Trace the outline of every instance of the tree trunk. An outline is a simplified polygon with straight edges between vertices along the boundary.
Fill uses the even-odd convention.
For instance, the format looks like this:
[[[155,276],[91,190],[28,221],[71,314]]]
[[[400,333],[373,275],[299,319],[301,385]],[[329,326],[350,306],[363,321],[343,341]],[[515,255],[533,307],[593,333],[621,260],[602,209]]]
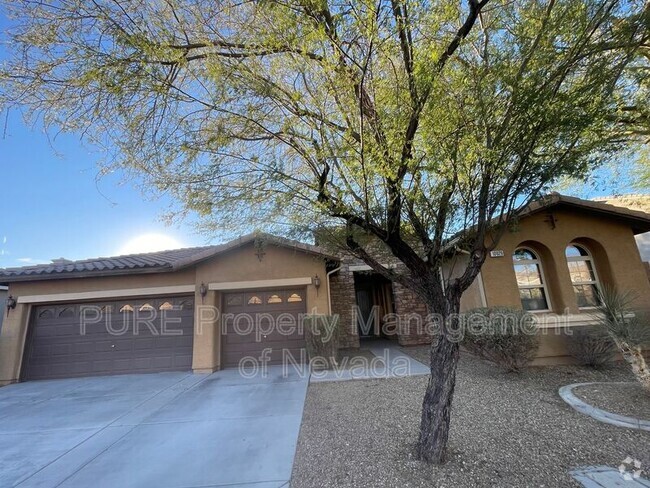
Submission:
[[[451,408],[455,386],[457,365],[459,357],[459,345],[457,341],[450,340],[449,336],[441,331],[432,344],[430,354],[430,366],[431,374],[423,401],[419,439],[417,449],[417,454],[420,459],[431,463],[440,464],[445,461],[447,444],[449,433]]]

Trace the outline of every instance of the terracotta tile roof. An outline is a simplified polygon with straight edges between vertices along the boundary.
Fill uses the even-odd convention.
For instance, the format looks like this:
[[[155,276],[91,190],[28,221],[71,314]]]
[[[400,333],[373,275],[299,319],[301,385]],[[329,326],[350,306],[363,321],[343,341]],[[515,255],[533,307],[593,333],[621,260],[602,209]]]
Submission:
[[[252,233],[220,245],[177,249],[149,253],[95,258],[76,261],[61,259],[55,260],[51,263],[12,268],[0,268],[0,284],[4,284],[17,281],[29,281],[97,276],[132,274],[139,274],[176,271],[186,268],[216,255],[260,239],[264,240],[268,244],[285,247],[320,256],[326,259],[338,261],[337,257],[329,254],[320,247],[268,234]]]

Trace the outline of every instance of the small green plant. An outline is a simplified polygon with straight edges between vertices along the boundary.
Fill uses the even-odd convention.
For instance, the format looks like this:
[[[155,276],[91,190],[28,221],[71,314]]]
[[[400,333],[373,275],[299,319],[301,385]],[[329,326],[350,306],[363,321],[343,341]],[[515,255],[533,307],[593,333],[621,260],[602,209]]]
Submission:
[[[628,291],[619,291],[612,287],[604,286],[600,293],[601,301],[600,311],[603,315],[600,319],[601,324],[612,339],[625,360],[631,367],[633,374],[646,390],[650,391],[650,372],[642,352],[644,346],[650,344],[650,321],[647,315],[632,311],[630,306],[634,299],[634,295]]]
[[[304,322],[306,346],[310,362],[315,369],[330,369],[336,366],[339,346],[339,315],[313,315],[305,316]]]
[[[533,317],[525,311],[503,307],[474,309],[463,315],[461,322],[463,326],[463,336],[462,345],[471,353],[494,362],[509,372],[520,372],[535,358],[539,345],[539,340],[537,336],[537,327]]]
[[[576,330],[572,335],[567,335],[568,347],[569,352],[576,360],[578,364],[596,369],[602,369],[612,362],[614,356],[615,350],[614,344],[610,336],[599,329],[590,328]]]

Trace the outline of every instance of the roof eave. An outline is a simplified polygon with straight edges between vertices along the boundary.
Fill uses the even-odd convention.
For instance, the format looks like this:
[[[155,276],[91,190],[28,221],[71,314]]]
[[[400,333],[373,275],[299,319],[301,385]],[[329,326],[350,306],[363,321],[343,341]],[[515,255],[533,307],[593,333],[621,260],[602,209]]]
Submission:
[[[547,211],[553,208],[563,206],[578,208],[588,212],[600,213],[616,219],[620,221],[628,222],[634,234],[636,235],[650,231],[650,216],[640,211],[632,210],[607,204],[602,204],[590,205],[591,202],[577,201],[571,197],[562,196],[546,204],[538,204],[533,208],[524,211],[520,214],[520,218],[533,215],[542,212]],[[605,205],[612,208],[606,208]]]
[[[249,244],[254,242],[258,239],[265,239],[269,244],[313,255],[334,262],[340,262],[341,258],[325,252],[315,246],[264,233],[251,233],[217,246],[198,255],[182,260],[177,261],[173,266],[173,270],[176,271],[195,265],[202,261]]]
[[[43,281],[67,279],[99,277],[120,276],[131,275],[154,274],[175,271],[171,266],[160,266],[151,268],[125,269],[98,271],[79,271],[61,272],[38,274],[23,275],[17,276],[0,276],[0,285],[8,286],[12,283],[21,282],[28,282]]]

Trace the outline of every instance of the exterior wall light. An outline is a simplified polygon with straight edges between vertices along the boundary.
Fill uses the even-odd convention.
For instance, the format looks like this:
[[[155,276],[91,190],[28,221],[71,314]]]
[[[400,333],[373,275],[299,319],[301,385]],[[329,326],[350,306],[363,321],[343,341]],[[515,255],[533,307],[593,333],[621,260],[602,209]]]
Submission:
[[[203,305],[204,301],[204,300],[208,292],[208,287],[204,284],[206,283],[201,283],[200,287],[199,288],[199,293],[201,297],[201,301]]]
[[[320,287],[321,283],[321,281],[318,275],[315,275],[314,279],[313,277],[313,284],[317,289]]]
[[[15,309],[17,305],[17,300],[11,295],[6,299],[7,316],[9,315],[9,311]]]

